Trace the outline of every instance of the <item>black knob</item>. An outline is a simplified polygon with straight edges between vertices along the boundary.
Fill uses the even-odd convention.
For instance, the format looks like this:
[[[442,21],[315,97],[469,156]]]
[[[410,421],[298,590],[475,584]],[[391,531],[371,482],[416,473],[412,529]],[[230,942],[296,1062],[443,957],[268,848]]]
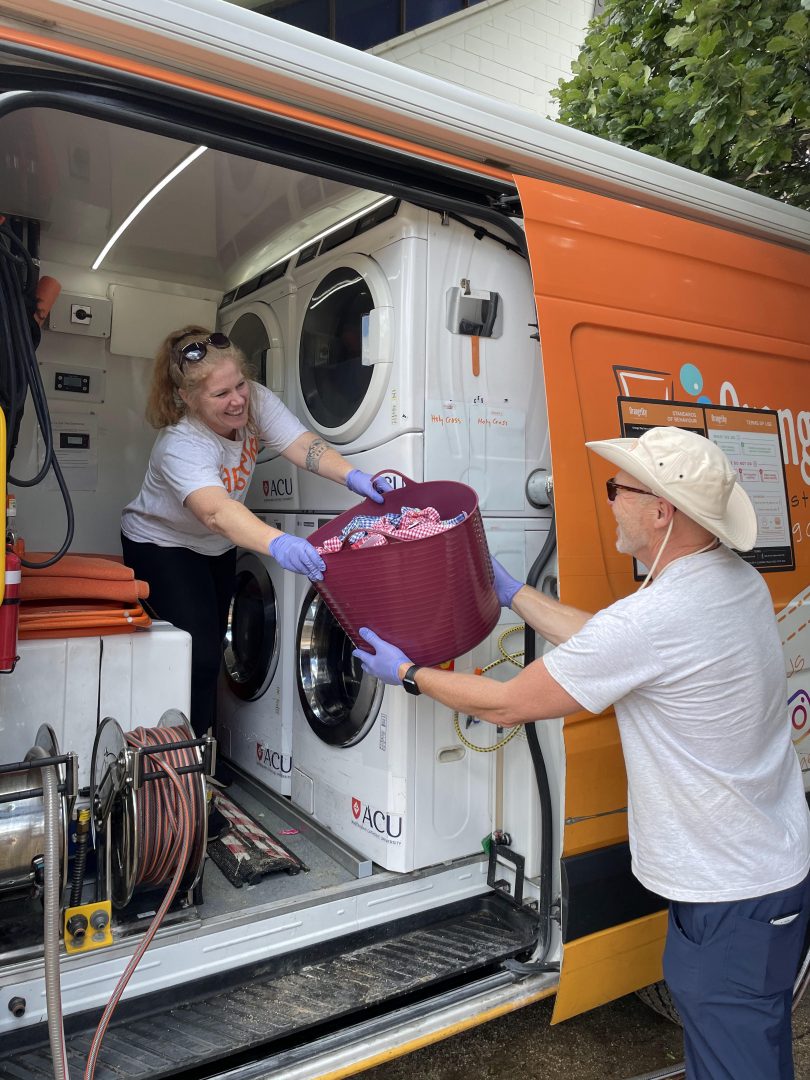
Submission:
[[[69,935],[76,941],[80,941],[84,939],[88,925],[87,917],[84,914],[78,913],[71,916],[68,920],[66,925],[66,929]]]
[[[24,998],[16,996],[9,1000],[8,1006],[9,1010],[15,1018],[20,1018],[25,1014],[26,1008],[26,1001]]]

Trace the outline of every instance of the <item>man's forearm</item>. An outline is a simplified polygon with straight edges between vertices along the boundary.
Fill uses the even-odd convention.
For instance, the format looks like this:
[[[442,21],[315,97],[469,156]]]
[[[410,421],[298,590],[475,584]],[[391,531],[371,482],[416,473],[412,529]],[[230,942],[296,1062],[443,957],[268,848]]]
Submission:
[[[503,682],[480,676],[425,667],[420,667],[414,680],[421,693],[462,714],[474,716],[490,723],[504,727],[565,716],[581,710],[581,705],[563,689],[548,673],[544,661],[540,659],[533,662],[513,678]],[[401,663],[396,671],[401,680],[408,669],[409,664]]]
[[[454,672],[434,668],[420,667],[418,674],[418,685],[422,693],[436,701],[464,715],[470,715],[500,726],[513,726],[538,717],[527,714],[513,703],[506,684],[476,675]],[[399,670],[400,679],[405,673],[410,665],[402,664]]]
[[[515,594],[510,608],[540,635],[552,644],[556,645],[565,641],[584,626],[591,617],[590,613],[562,604],[529,586],[524,586]]]

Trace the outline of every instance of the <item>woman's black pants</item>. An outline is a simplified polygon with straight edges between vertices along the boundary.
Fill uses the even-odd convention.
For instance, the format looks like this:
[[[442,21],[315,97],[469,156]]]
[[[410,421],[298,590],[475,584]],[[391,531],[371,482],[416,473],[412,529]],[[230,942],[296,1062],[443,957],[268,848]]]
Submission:
[[[198,737],[215,726],[217,682],[222,659],[222,644],[226,629],[229,605],[233,594],[235,578],[236,550],[232,549],[219,556],[206,556],[181,547],[163,547],[149,543],[135,542],[122,535],[122,547],[125,564],[134,570],[136,578],[148,582],[150,590],[148,606],[156,617],[188,632],[192,639],[191,704],[191,724]]]

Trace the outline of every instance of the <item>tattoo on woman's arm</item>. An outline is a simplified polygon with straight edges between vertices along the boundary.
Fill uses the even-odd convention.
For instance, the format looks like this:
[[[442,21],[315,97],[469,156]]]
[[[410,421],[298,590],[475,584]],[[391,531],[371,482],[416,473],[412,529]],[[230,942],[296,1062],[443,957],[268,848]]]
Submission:
[[[307,451],[305,462],[305,468],[314,473],[318,473],[320,460],[323,455],[329,448],[326,442],[321,437],[316,437],[310,445]]]

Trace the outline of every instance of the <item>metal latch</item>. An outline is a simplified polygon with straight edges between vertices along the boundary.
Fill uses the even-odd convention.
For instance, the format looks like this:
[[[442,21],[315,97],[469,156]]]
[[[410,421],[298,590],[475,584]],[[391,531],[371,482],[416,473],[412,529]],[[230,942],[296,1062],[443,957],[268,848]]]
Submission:
[[[493,837],[490,843],[487,883],[490,888],[506,897],[515,906],[519,908],[523,907],[523,892],[525,876],[525,857],[511,849],[507,843],[498,843]],[[500,861],[510,862],[514,867],[515,871],[514,892],[508,880],[496,878]]]

